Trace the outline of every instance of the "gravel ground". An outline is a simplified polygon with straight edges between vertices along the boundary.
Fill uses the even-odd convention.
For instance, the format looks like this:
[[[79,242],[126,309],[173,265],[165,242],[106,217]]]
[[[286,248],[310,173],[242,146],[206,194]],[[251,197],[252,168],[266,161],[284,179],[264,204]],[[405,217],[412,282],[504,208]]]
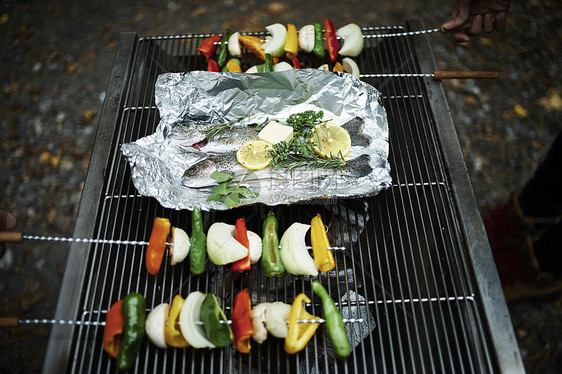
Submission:
[[[142,35],[164,35],[193,32],[220,32],[228,27],[254,31],[274,22],[304,24],[328,17],[338,26],[353,21],[366,26],[404,24],[407,19],[422,19],[428,27],[436,27],[448,19],[453,0],[410,1],[402,0],[369,2],[357,0],[344,2],[228,0],[212,3],[202,1],[178,2],[161,0],[126,2],[104,0],[40,2],[6,0],[0,4],[0,80],[2,95],[0,107],[0,207],[13,212],[18,220],[17,229],[40,235],[70,236],[72,232],[105,91],[120,31],[135,31]],[[544,156],[560,127],[560,115],[562,108],[559,46],[561,41],[560,25],[562,12],[558,1],[531,0],[514,4],[509,14],[507,31],[478,37],[468,46],[458,46],[449,36],[433,34],[430,39],[440,70],[497,70],[502,74],[499,80],[452,80],[444,84],[479,205],[483,212],[507,198],[510,191],[520,188]],[[25,318],[53,317],[68,249],[66,244],[28,242],[20,245],[10,245],[5,256],[0,261],[0,316],[15,315]],[[528,373],[555,373],[562,364],[562,298],[537,302],[521,302],[509,307]],[[0,330],[0,372],[31,373],[40,371],[49,332],[49,326],[36,325]]]

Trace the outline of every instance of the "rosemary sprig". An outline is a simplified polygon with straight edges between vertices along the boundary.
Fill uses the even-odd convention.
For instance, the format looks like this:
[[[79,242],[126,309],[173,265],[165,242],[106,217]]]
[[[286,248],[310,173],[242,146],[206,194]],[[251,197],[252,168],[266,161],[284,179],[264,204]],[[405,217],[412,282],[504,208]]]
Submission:
[[[284,159],[280,161],[277,167],[285,169],[290,172],[294,171],[296,169],[327,169],[340,170],[345,164],[346,162],[340,151],[336,157],[332,155],[328,158],[312,157],[304,157],[299,154],[291,154]]]
[[[254,113],[239,117],[229,122],[210,125],[208,128],[201,130],[201,131],[206,137],[208,141],[212,141],[216,137],[226,131],[232,130],[234,125],[242,121],[246,118],[253,115]]]

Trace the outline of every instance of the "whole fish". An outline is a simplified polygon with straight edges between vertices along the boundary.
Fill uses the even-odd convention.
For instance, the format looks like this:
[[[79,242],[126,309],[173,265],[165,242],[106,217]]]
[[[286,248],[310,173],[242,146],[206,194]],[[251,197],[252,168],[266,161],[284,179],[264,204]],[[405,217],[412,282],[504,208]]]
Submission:
[[[333,177],[342,176],[356,178],[363,177],[371,173],[373,169],[370,165],[370,155],[364,154],[346,162],[341,169],[334,170],[321,168],[317,169],[295,169],[291,171],[269,167],[253,172],[252,178],[244,182],[249,183],[254,181],[259,183],[270,180],[296,182],[294,181],[312,182],[328,177]],[[239,164],[236,157],[236,152],[222,153],[224,154],[211,155],[189,167],[185,172],[182,179],[182,184],[187,187],[194,188],[203,188],[216,185],[216,182],[211,178],[211,174],[216,171],[227,173],[234,175],[243,175],[251,172]]]

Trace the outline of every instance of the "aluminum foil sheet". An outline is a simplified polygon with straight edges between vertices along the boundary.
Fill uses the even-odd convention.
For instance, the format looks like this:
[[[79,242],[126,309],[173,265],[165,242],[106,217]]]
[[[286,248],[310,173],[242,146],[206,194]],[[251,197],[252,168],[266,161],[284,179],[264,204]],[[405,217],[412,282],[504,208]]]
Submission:
[[[271,120],[282,122],[290,115],[308,110],[323,111],[325,119],[348,128],[352,141],[352,148],[343,171],[297,169],[290,172],[269,167],[250,174],[243,183],[257,194],[256,198],[242,200],[241,205],[260,203],[274,205],[305,201],[324,202],[329,198],[371,196],[390,186],[391,180],[388,159],[388,124],[386,112],[380,101],[380,91],[347,73],[335,73],[313,69],[295,69],[286,71],[258,74],[230,73],[217,73],[202,71],[163,74],[158,77],[155,88],[155,101],[159,111],[160,121],[155,132],[132,143],[123,144],[121,150],[130,163],[132,180],[139,194],[156,198],[164,207],[190,210],[197,206],[204,210],[225,210],[226,206],[220,202],[207,201],[213,187],[209,177],[210,172],[215,169],[236,174],[249,173],[232,158],[240,142],[252,137],[257,139],[257,132],[249,125]],[[239,120],[231,130],[206,143],[201,130],[211,125]],[[198,174],[188,173],[195,166]]]

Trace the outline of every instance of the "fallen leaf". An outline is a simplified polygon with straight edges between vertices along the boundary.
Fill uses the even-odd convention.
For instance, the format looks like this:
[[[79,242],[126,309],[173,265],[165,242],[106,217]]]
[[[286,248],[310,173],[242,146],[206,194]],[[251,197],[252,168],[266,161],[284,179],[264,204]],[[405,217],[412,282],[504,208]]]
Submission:
[[[516,115],[520,118],[524,118],[528,117],[528,111],[522,106],[520,104],[516,104],[513,109]]]
[[[4,24],[8,22],[9,18],[9,15],[5,13],[4,12],[1,16],[0,14],[0,24]]]
[[[484,37],[480,37],[479,40],[480,44],[487,46],[489,46],[493,45],[493,41],[491,39]]]

